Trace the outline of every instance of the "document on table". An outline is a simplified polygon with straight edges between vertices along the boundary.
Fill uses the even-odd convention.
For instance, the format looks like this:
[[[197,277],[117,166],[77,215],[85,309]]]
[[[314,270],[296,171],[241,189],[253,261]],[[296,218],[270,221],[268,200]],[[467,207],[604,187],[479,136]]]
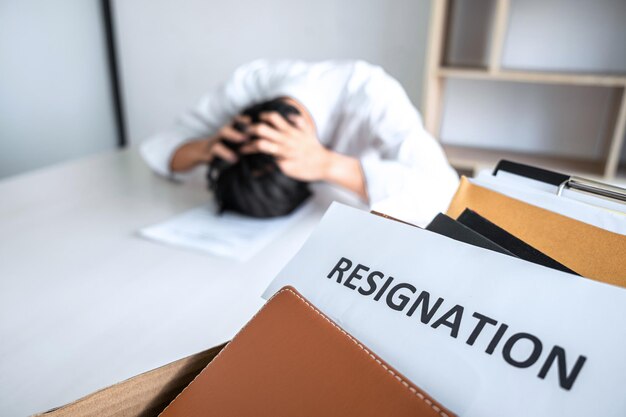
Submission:
[[[162,223],[150,226],[140,230],[139,235],[158,242],[201,251],[218,256],[231,258],[243,262],[251,258],[273,240],[281,233],[308,213],[312,208],[311,204],[306,204],[287,216],[269,219],[260,219],[229,212],[219,214],[216,207],[212,202],[188,211]]]

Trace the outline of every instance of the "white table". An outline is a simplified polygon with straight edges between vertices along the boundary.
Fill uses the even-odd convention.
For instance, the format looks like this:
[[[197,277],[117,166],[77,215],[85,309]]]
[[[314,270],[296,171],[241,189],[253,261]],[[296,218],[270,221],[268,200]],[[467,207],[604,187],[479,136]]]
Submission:
[[[228,340],[264,304],[260,295],[272,278],[296,252],[333,199],[355,204],[348,196],[328,187],[317,187],[313,213],[286,232],[246,264],[158,244],[139,238],[136,233],[141,227],[159,222],[205,202],[210,198],[200,177],[184,184],[174,184],[151,173],[134,150],[111,152],[0,181],[0,416],[25,416],[64,404],[96,390]]]

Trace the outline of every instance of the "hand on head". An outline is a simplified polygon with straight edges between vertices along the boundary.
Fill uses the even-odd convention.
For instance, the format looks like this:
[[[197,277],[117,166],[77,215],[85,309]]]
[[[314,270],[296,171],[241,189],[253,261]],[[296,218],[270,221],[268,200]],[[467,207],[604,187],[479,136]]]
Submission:
[[[251,106],[211,137],[190,142],[180,147],[173,156],[171,163],[171,171],[186,171],[198,165],[209,163],[208,179],[210,188],[214,191],[223,209],[231,209],[259,217],[268,217],[288,213],[300,204],[310,193],[305,183],[316,181],[326,181],[348,189],[367,199],[364,176],[358,159],[327,150],[318,140],[314,123],[311,117],[303,106],[291,98],[280,98]]]
[[[242,131],[244,129],[237,129],[236,126],[245,126],[250,122],[250,118],[246,116],[240,115],[235,118],[233,122],[229,123],[221,128],[217,133],[208,138],[191,141],[179,147],[173,156],[170,165],[171,170],[175,172],[186,171],[195,167],[201,164],[210,163],[216,158],[220,158],[225,161],[232,163],[238,161],[238,155],[223,142],[225,141],[237,144],[242,144],[248,140],[248,135]]]
[[[221,143],[232,155],[219,151],[228,156],[235,156],[239,159],[233,164],[221,156],[210,163],[207,175],[209,187],[213,192],[220,211],[230,210],[256,217],[274,217],[289,214],[302,204],[311,194],[307,183],[287,175],[279,165],[285,160],[284,153],[289,146],[281,146],[280,150],[270,148],[268,153],[256,147],[260,144],[267,150],[268,136],[274,140],[273,144],[285,145],[283,140],[289,135],[296,134],[298,130],[288,121],[289,117],[301,114],[300,110],[283,98],[279,98],[256,104],[243,110],[242,114],[249,118],[237,118],[232,125],[233,130],[244,133],[245,140],[241,142],[239,134],[233,141],[233,136],[222,138]],[[226,133],[233,133],[229,128]],[[299,140],[297,136],[291,140]]]
[[[286,176],[303,181],[316,181],[324,179],[328,171],[332,152],[326,149],[318,140],[314,124],[308,113],[304,115],[305,109],[292,98],[281,99],[290,110],[282,114],[277,111],[267,111],[259,113],[258,107],[267,103],[250,107],[210,137],[189,142],[179,147],[173,156],[170,165],[172,171],[186,171],[202,164],[211,163],[217,158],[229,163],[236,163],[240,155],[260,153],[270,155],[274,157],[278,166]]]
[[[292,178],[304,181],[316,181],[324,178],[329,167],[331,152],[324,147],[318,140],[314,124],[301,115],[289,115],[287,120],[277,112],[267,112],[260,115],[261,123],[249,125],[245,133],[256,138],[239,149],[242,154],[264,153],[274,157],[278,166],[284,174]]]

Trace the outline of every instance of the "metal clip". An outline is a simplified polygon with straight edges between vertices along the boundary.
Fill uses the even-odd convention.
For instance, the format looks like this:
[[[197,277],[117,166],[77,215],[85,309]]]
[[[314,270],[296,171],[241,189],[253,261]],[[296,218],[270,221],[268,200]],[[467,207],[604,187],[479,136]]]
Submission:
[[[571,189],[588,193],[623,203],[626,203],[626,189],[596,181],[574,176],[572,176],[558,185],[557,195],[561,196],[564,189]]]

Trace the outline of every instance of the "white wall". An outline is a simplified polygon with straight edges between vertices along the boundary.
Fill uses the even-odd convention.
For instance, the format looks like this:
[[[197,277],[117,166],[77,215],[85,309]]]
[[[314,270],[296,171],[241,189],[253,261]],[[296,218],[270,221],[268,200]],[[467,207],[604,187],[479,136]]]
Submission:
[[[508,68],[536,70],[562,70],[586,72],[619,73],[626,73],[626,1],[622,0],[514,0],[511,5],[511,15],[502,62],[503,67]]]
[[[103,30],[98,0],[24,0],[14,1],[0,0],[0,178],[102,150],[114,148],[117,141],[108,79]]]
[[[237,66],[256,58],[296,58],[310,60],[337,58],[360,58],[383,66],[403,84],[415,104],[420,103],[430,4],[428,0],[231,0],[119,0],[114,2],[118,36],[121,41],[121,61],[124,95],[130,140],[135,143],[170,124],[181,111],[193,105],[207,89],[226,79]]]

